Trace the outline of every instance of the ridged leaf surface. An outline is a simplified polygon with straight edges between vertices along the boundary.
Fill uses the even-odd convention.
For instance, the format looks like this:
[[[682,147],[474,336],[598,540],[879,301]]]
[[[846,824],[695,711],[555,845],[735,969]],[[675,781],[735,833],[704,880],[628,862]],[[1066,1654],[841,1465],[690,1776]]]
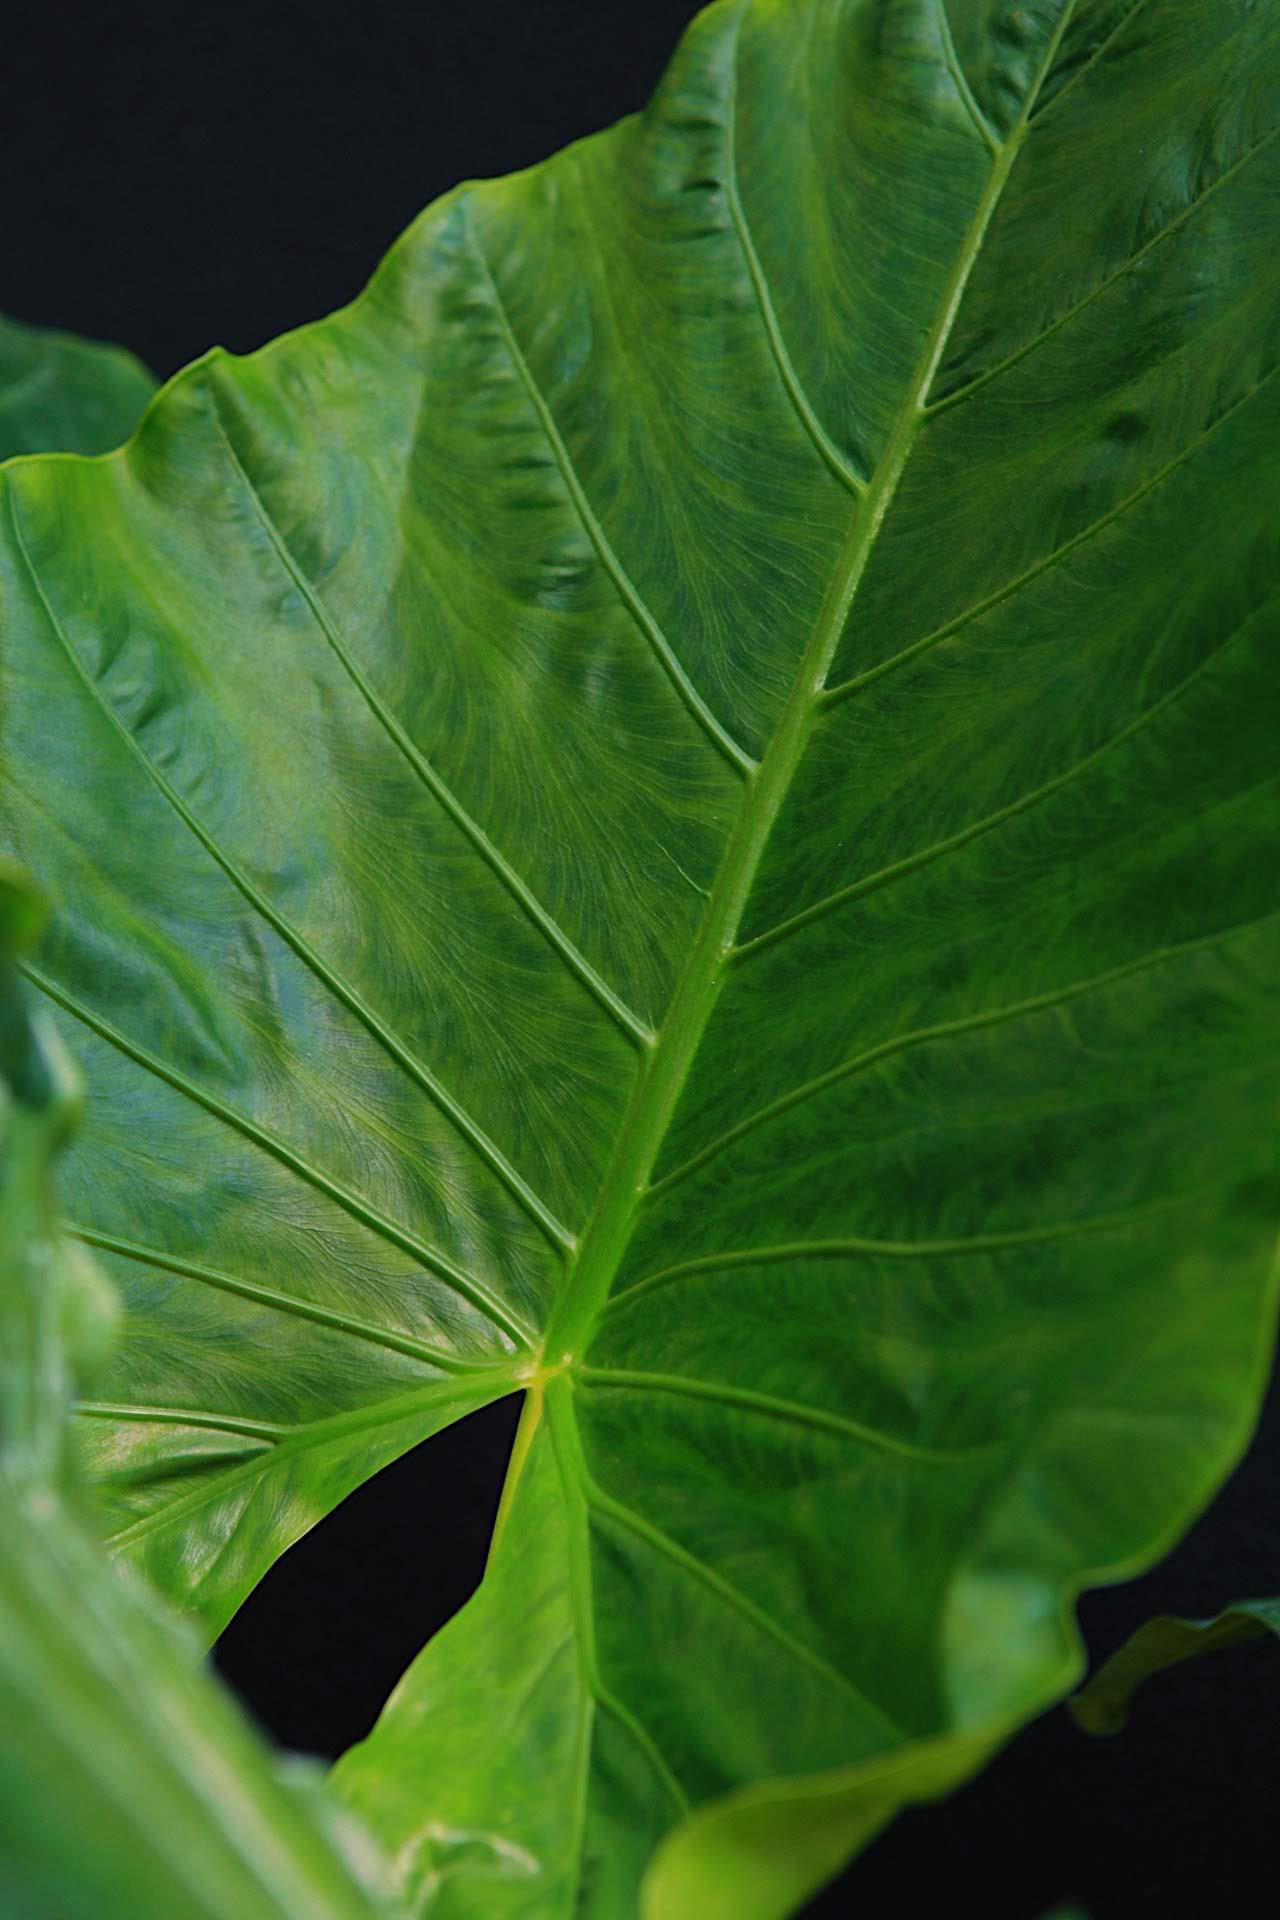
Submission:
[[[10,466],[0,536],[8,689],[8,831],[62,902],[32,974],[86,1064],[94,1099],[66,1186],[68,1216],[128,1294],[131,1336],[82,1428],[124,1552],[215,1628],[287,1544],[378,1466],[467,1409],[523,1387],[527,1405],[490,1574],[338,1776],[390,1843],[417,1908],[438,1916],[631,1915],[648,1855],[671,1832],[645,1897],[662,1920],[777,1915],[910,1795],[941,1791],[1074,1676],[1065,1598],[1088,1575],[1145,1561],[1190,1518],[1244,1443],[1271,1328],[1277,1098],[1277,701],[1280,34],[1272,11],[1227,0],[952,0],[756,0],[702,16],[646,114],[513,180],[462,189],[421,217],[353,308],[242,361],[214,353],[172,384],[121,457]]]

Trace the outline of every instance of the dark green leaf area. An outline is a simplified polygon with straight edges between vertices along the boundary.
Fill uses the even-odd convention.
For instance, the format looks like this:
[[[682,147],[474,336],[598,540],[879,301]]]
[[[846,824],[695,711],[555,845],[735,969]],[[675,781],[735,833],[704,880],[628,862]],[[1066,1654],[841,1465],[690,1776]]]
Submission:
[[[118,446],[132,433],[157,385],[143,364],[122,349],[23,324],[0,315],[0,459],[19,454],[59,451],[98,455]]]

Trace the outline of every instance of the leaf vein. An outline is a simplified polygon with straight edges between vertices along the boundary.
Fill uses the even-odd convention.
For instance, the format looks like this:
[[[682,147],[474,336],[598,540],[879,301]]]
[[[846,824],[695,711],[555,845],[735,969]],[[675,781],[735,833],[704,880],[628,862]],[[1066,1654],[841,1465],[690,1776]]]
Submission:
[[[1000,142],[991,124],[979,107],[956,51],[947,0],[937,0],[938,25],[945,61],[960,101],[979,135],[993,155],[999,155]]]
[[[253,910],[276,932],[321,984],[359,1020],[392,1060],[432,1100],[474,1152],[560,1252],[572,1250],[574,1238],[461,1105],[352,986],[328,966],[306,938],[281,915],[219,843],[155,763],[79,655],[62,626],[27,548],[11,486],[8,503],[15,539],[52,630],[78,678],[144,774]]]
[[[579,1904],[594,1735],[594,1718],[601,1692],[597,1663],[594,1612],[594,1586],[586,1533],[587,1524],[581,1486],[574,1483],[573,1463],[580,1465],[580,1446],[572,1404],[560,1400],[554,1389],[546,1392],[546,1413],[552,1456],[560,1480],[568,1538],[569,1584],[572,1609],[576,1626],[575,1649],[583,1698],[579,1716],[569,1855],[573,1874],[572,1893],[565,1912],[576,1913]],[[572,1429],[572,1440],[560,1431],[561,1419]],[[572,1443],[576,1462],[571,1463],[564,1450]]]
[[[871,1712],[893,1739],[901,1738],[905,1730],[841,1671],[809,1645],[791,1635],[782,1624],[700,1556],[695,1555],[631,1507],[604,1492],[595,1482],[587,1492],[588,1504],[640,1540],[682,1572],[702,1584],[724,1604],[750,1622],[760,1632],[775,1642],[790,1658],[853,1699],[860,1709]]]
[[[377,1404],[325,1418],[296,1427],[269,1452],[260,1453],[218,1477],[215,1487],[204,1486],[181,1496],[108,1534],[106,1543],[117,1552],[200,1507],[225,1498],[230,1489],[261,1476],[268,1469],[294,1453],[307,1452],[336,1438],[394,1424],[415,1412],[457,1402],[468,1404],[487,1386],[492,1387],[494,1399],[513,1390],[517,1382],[508,1374],[498,1372],[466,1382],[455,1380],[431,1384]]]
[[[488,1363],[467,1360],[413,1337],[373,1325],[347,1313],[289,1295],[272,1288],[178,1256],[70,1222],[62,1222],[64,1230],[86,1244],[141,1264],[190,1278],[208,1286],[242,1297],[266,1308],[306,1320],[452,1372],[462,1372]]]
[[[1018,348],[958,388],[930,404],[926,411],[931,419],[967,398],[1036,351],[1128,274],[1150,254],[1191,220],[1201,208],[1236,177],[1258,155],[1280,138],[1280,126],[1270,130],[1190,202],[1183,212],[1152,236],[1088,294],[1065,310],[1050,324]]]
[[[1073,71],[1060,89],[1041,105],[1037,106],[1029,117],[1033,125],[1042,121],[1049,111],[1074,89],[1106,54],[1113,44],[1120,39],[1135,17],[1147,5],[1147,0],[1134,0],[1132,4],[1116,24],[1104,37],[1090,55]]]
[[[635,1086],[596,1202],[546,1330],[544,1352],[565,1353],[585,1342],[608,1297],[680,1092],[726,978],[726,964],[768,837],[812,734],[831,664],[918,433],[927,396],[991,221],[1025,137],[1027,113],[1053,60],[1075,1],[1066,0],[1017,122],[993,164],[958,245],[931,324],[864,498],[855,503],[822,603],[764,758],[744,791],[701,926],[666,1013],[660,1037]]]
[[[1181,681],[1095,749],[1057,775],[1013,801],[939,841],[838,890],[734,948],[732,958],[741,962],[840,908],[917,871],[1034,808],[1092,770],[1116,750],[1128,744],[1148,726],[1177,704],[1261,612],[1275,604],[1280,589],[1273,590],[1220,642],[1215,645]]]
[[[1278,361],[1245,393],[1228,406],[1175,456],[1107,511],[1020,574],[955,617],[872,668],[826,690],[823,703],[828,709],[950,638],[990,610],[1010,598],[1118,520],[1191,460],[1215,434],[1263,391],[1280,370]]]
[[[1172,1211],[1198,1198],[1194,1192],[1185,1191],[1130,1208],[1077,1217],[1036,1227],[932,1241],[894,1241],[852,1236],[760,1246],[697,1256],[647,1275],[616,1293],[607,1304],[610,1314],[640,1296],[676,1280],[704,1273],[756,1266],[858,1258],[917,1260],[965,1257],[1057,1242],[1117,1229]]]
[[[204,1090],[178,1071],[128,1038],[28,962],[22,961],[19,968],[40,990],[109,1045],[261,1149],[370,1230],[432,1271],[518,1345],[526,1347],[533,1345],[533,1332],[489,1289],[368,1202],[319,1169],[274,1134]]]
[[[876,1427],[828,1411],[728,1383],[709,1381],[686,1375],[586,1365],[579,1370],[579,1380],[592,1387],[657,1392],[705,1400],[854,1441],[873,1450],[930,1464],[953,1464],[988,1448],[940,1449],[918,1445]],[[629,1294],[653,1283],[700,1269],[702,1262],[690,1262],[671,1268],[628,1290]],[[755,1263],[744,1256],[734,1255],[720,1261],[708,1260],[708,1266]],[[795,1253],[796,1249],[761,1249],[761,1257]],[[825,1253],[824,1243],[809,1243],[807,1252]],[[873,1243],[858,1243],[860,1251]],[[627,1295],[618,1295],[613,1304]]]
[[[241,1418],[237,1416],[168,1407],[135,1405],[120,1403],[80,1400],[73,1403],[73,1411],[80,1416],[121,1421],[189,1426],[259,1439],[273,1445],[298,1430],[290,1426]]]
[[[737,78],[742,19],[746,10],[745,3],[736,13],[733,38],[730,88],[725,133],[725,192],[730,215],[753,288],[761,320],[782,385],[803,428],[829,470],[857,498],[865,492],[867,482],[827,433],[807,396],[786,345],[767,278],[758,254],[742,201],[737,162]]]
[[[720,723],[697,690],[609,542],[586,495],[549,406],[538,385],[514,333],[493,272],[477,234],[474,221],[468,218],[466,232],[492,299],[494,313],[506,350],[554,457],[568,495],[603,568],[683,704],[722,755],[741,777],[751,775],[757,763]]]
[[[969,1015],[912,1030],[872,1047],[775,1099],[720,1135],[649,1188],[649,1194],[655,1197],[688,1177],[751,1132],[794,1107],[892,1056],[926,1043],[992,1027],[1029,1015],[1057,1008],[1127,978],[1183,956],[1211,949],[1230,937],[1262,925],[1278,917],[1275,912],[1160,949],[1058,989]]]
[[[377,721],[415,774],[576,978],[630,1037],[647,1046],[653,1034],[646,1022],[615,993],[509,863],[414,742],[362,670],[339,633],[317,589],[299,565],[233,443],[219,407],[216,386],[211,380],[206,386],[217,431],[267,535],[329,645]]]

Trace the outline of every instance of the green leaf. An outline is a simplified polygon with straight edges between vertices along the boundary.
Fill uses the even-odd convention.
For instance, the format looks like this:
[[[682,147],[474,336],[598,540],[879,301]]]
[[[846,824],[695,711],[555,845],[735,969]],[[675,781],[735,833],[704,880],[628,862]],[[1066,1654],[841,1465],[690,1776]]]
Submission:
[[[64,451],[96,456],[118,446],[131,434],[158,385],[144,366],[121,348],[85,341],[69,334],[32,327],[0,315],[0,459],[20,454]]]
[[[123,1580],[69,1506],[53,1493],[37,1501],[0,1474],[0,1520],[6,1549],[0,1561],[0,1882],[10,1920],[266,1920],[371,1920],[377,1909],[358,1886],[313,1803],[275,1776],[267,1753],[226,1696],[200,1668],[196,1643],[162,1616],[139,1582]],[[345,1844],[372,1879],[383,1870],[367,1837],[353,1829]]]
[[[60,1235],[54,1217],[51,1169],[79,1111],[79,1082],[45,1014],[33,1016],[16,973],[17,957],[35,943],[46,918],[46,906],[27,879],[7,862],[0,862],[0,1463],[7,1483],[40,1493],[73,1485],[64,1438],[74,1378],[101,1365],[115,1334],[119,1306],[81,1249]]]
[[[1196,1620],[1160,1615],[1145,1623],[1089,1679],[1088,1684],[1067,1702],[1073,1716],[1082,1729],[1097,1736],[1121,1732],[1129,1719],[1133,1695],[1150,1677],[1184,1661],[1265,1635],[1280,1634],[1280,1600],[1258,1600],[1237,1602],[1213,1619]]]
[[[101,1363],[115,1314],[111,1293],[82,1252],[59,1236],[53,1218],[50,1169],[79,1105],[75,1079],[43,1016],[32,1019],[14,976],[14,951],[28,944],[42,918],[40,904],[22,878],[0,870],[0,1510],[0,1899],[7,1920],[296,1920],[371,1920],[374,1912],[321,1830],[320,1813],[274,1778],[266,1754],[217,1686],[199,1671],[197,1644],[162,1615],[138,1582],[111,1565],[95,1538],[62,1444],[72,1380]],[[353,1830],[346,1840],[374,1873],[379,1867],[369,1842]]]
[[[215,1630],[280,1552],[361,1479],[469,1407],[523,1388],[528,1402],[486,1584],[417,1663],[339,1782],[376,1824],[417,1904],[436,1916],[631,1915],[650,1854],[649,1920],[686,1919],[686,1886],[749,1920],[781,1913],[907,1798],[941,1791],[1079,1674],[1069,1599],[1084,1581],[1148,1565],[1198,1511],[1247,1441],[1274,1328],[1278,1082],[1276,670],[1280,20],[1218,0],[1123,10],[1107,0],[888,0],[758,0],[701,17],[647,114],[509,181],[461,189],[420,218],[354,306],[245,360],[214,353],[169,387],[121,456],[11,467],[0,542],[10,721],[9,831],[62,904],[30,975],[86,1061],[95,1098],[66,1183],[66,1214],[128,1294],[131,1334],[80,1427],[121,1551]]]

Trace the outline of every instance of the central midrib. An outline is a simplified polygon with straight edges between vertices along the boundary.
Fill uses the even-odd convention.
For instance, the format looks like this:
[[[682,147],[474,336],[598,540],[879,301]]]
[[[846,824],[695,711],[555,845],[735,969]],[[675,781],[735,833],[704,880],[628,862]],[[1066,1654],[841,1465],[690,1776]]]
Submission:
[[[1067,0],[1018,120],[993,163],[879,464],[854,512],[811,635],[808,639],[772,742],[757,766],[746,775],[743,797],[696,940],[662,1026],[643,1065],[597,1200],[552,1311],[539,1358],[523,1377],[528,1388],[488,1562],[492,1565],[548,1400],[554,1437],[560,1422],[579,1459],[581,1443],[570,1387],[625,1252],[679,1097],[718,998],[743,915],[770,834],[809,742],[833,660],[875,543],[925,413],[926,400],[991,219],[1025,134],[1032,107],[1059,46],[1075,0]],[[595,1698],[600,1694],[585,1503],[565,1481],[567,1543],[573,1578],[582,1699],[578,1719],[579,1805],[586,1810]],[[563,1479],[563,1446],[554,1449]]]
[[[857,505],[771,743],[757,767],[745,777],[744,794],[693,949],[633,1094],[600,1194],[551,1315],[542,1348],[539,1375],[569,1369],[580,1359],[621,1264],[672,1116],[726,977],[727,966],[768,839],[804,755],[821,708],[826,679],[879,533],[926,412],[927,398],[987,230],[1027,129],[1031,112],[1073,8],[1067,1],[1015,126],[997,154],[877,468]]]

